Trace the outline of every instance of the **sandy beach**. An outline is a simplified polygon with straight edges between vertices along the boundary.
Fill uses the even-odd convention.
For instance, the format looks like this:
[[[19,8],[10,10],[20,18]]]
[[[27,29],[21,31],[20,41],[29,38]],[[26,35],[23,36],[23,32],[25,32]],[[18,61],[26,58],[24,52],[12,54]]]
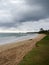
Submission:
[[[18,42],[10,44],[0,45],[0,65],[17,65],[23,58],[34,46],[35,48],[35,44],[47,35],[43,34],[39,34],[36,38],[32,39],[30,39],[23,41]]]

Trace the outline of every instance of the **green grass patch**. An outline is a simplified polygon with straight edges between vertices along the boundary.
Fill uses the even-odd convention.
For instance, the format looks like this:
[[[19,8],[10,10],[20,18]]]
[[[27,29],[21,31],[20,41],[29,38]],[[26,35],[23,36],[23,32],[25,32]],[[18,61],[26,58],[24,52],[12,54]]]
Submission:
[[[47,35],[47,36],[37,43],[36,42],[36,47],[31,50],[23,59],[18,65],[49,65],[49,35]]]

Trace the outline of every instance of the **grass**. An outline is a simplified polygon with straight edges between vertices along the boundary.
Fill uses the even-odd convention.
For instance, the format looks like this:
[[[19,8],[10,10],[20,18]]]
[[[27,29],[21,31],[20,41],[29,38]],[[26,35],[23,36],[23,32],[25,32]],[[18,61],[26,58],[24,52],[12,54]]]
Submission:
[[[40,41],[36,43],[36,47],[31,50],[23,59],[18,65],[49,65],[49,36],[48,34],[45,38]]]

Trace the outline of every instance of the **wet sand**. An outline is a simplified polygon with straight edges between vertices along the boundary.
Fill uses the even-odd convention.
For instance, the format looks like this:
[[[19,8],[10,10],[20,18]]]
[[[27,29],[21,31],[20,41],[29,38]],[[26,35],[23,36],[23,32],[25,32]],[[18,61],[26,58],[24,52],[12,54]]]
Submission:
[[[47,35],[43,34],[39,34],[36,38],[32,39],[30,39],[23,41],[15,43],[3,45],[0,45],[0,65],[17,65],[23,58],[34,46],[35,48],[35,44]]]

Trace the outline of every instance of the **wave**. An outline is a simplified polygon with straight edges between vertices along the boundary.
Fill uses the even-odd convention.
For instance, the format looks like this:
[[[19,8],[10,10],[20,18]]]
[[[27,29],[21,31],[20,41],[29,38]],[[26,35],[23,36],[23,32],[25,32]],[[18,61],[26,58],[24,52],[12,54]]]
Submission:
[[[31,34],[29,35],[30,34],[23,36],[16,36],[18,37],[14,36],[4,37],[0,37],[0,45],[9,44],[9,43],[18,42],[20,41],[29,39],[34,38],[39,35],[37,34]]]

